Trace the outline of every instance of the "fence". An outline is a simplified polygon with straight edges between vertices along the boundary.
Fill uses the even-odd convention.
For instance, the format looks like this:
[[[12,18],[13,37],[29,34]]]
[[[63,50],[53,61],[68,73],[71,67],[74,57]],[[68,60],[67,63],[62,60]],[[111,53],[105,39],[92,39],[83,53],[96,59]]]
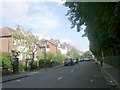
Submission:
[[[120,69],[120,56],[108,56],[104,58],[104,62],[113,66]]]

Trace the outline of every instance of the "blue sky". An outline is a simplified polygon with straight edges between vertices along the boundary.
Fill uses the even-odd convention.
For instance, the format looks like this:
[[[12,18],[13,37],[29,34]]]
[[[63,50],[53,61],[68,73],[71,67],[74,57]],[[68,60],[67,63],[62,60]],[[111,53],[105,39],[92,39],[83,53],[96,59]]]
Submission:
[[[0,26],[7,26],[11,28],[15,29],[18,24],[24,28],[26,31],[28,28],[32,29],[32,33],[35,35],[37,35],[41,38],[45,38],[47,39],[51,38],[58,39],[62,42],[64,41],[69,43],[74,46],[81,51],[85,51],[89,50],[89,42],[87,38],[85,37],[83,38],[81,37],[84,32],[83,31],[79,32],[76,31],[76,29],[70,29],[71,25],[70,21],[69,21],[65,15],[67,12],[68,8],[62,5],[61,2],[6,2],[4,3],[0,3],[0,7],[2,7],[0,17],[2,17],[2,22]]]

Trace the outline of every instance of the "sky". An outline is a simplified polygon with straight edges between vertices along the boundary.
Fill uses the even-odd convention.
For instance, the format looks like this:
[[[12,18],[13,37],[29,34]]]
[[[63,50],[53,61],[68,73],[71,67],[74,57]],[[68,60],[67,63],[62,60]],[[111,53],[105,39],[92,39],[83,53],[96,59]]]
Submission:
[[[0,16],[0,21],[3,21],[1,22],[0,23],[0,27],[7,26],[13,29],[16,29],[17,25],[19,25],[25,29],[26,30],[31,29],[33,34],[39,36],[39,38],[43,38],[48,39],[52,38],[54,39],[58,39],[62,42],[66,42],[76,47],[78,50],[83,51],[88,51],[89,49],[89,42],[87,38],[88,37],[82,37],[82,34],[84,34],[84,30],[80,31],[82,32],[77,32],[76,28],[72,29],[70,28],[71,26],[71,24],[69,20],[68,21],[68,16],[65,16],[65,15],[67,12],[68,8],[63,5],[62,5],[64,0],[62,2],[59,0],[51,0],[53,1],[47,0],[45,1],[41,0],[36,1],[38,2],[32,1],[26,1],[26,2],[22,0],[17,2],[17,0],[12,2],[8,2],[9,0],[5,2],[0,2]]]

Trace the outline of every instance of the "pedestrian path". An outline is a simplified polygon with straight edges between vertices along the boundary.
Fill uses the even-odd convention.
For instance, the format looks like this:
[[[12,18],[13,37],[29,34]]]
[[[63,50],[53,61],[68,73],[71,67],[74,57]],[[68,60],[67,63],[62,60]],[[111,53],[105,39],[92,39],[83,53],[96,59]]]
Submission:
[[[103,72],[107,74],[107,75],[112,81],[113,82],[116,84],[119,89],[120,89],[120,70],[117,69],[108,64],[104,63],[103,66],[100,66],[100,62],[98,62],[98,64],[101,69],[102,71],[103,69]]]

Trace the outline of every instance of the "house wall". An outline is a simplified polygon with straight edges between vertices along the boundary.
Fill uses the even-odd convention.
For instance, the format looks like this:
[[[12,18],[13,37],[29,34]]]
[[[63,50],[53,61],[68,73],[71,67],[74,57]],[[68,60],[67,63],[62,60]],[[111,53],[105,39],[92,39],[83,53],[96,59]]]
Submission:
[[[50,53],[51,51],[54,55],[57,51],[57,46],[53,45],[55,44],[50,43],[47,45],[49,45]]]
[[[12,42],[12,41],[11,37],[4,37],[0,38],[0,50],[1,52],[5,52],[6,53],[11,52]]]
[[[67,55],[65,54],[67,54],[67,50],[66,49],[58,48],[61,52],[61,54]]]

